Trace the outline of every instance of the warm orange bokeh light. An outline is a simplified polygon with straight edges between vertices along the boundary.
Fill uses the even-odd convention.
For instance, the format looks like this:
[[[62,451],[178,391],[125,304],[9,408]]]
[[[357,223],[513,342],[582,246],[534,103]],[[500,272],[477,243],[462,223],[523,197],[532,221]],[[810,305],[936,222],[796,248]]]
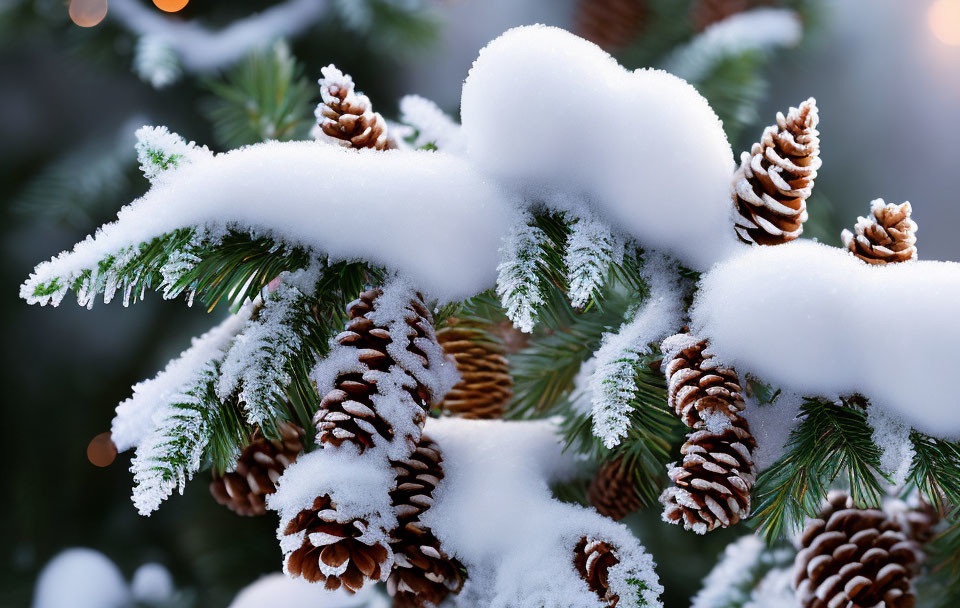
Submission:
[[[960,0],[935,0],[928,10],[928,23],[935,37],[943,43],[952,46],[960,46]]]
[[[187,5],[189,0],[153,0],[156,7],[166,12],[176,12],[181,10]]]
[[[106,15],[108,7],[108,0],[71,0],[69,7],[69,15],[72,21],[77,25],[83,27],[93,27],[100,23]]]
[[[97,435],[89,442],[87,449],[87,456],[89,461],[94,465],[98,467],[107,467],[114,461],[117,455],[117,450],[112,440],[110,432],[105,432]]]

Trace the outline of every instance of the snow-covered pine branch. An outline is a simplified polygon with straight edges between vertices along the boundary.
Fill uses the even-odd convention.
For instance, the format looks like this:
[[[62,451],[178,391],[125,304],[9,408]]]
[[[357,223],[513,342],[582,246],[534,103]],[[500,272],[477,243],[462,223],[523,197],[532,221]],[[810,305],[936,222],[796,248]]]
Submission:
[[[649,288],[649,294],[632,319],[622,325],[616,333],[607,333],[595,355],[595,368],[590,381],[590,390],[592,405],[593,433],[609,448],[616,447],[629,431],[629,415],[637,388],[635,379],[637,366],[643,354],[648,353],[650,344],[658,341],[678,329],[682,320],[682,298],[677,265],[666,257],[654,254],[647,256],[641,273]]]
[[[213,155],[206,146],[199,146],[194,142],[188,142],[178,134],[171,132],[164,126],[144,126],[136,131],[137,142],[135,147],[140,168],[146,178],[154,184],[161,175],[174,168],[202,159],[209,158]]]
[[[593,298],[602,286],[611,266],[621,264],[623,260],[625,244],[621,237],[614,234],[605,223],[590,215],[580,215],[573,221],[566,245],[565,266],[567,270],[568,296],[572,305],[577,308],[582,308]]]
[[[547,241],[547,236],[534,222],[532,214],[526,213],[514,223],[500,248],[500,262],[498,266],[497,291],[508,318],[523,332],[531,333],[536,323],[538,308],[545,303],[543,288],[540,283],[543,249]]]
[[[71,251],[39,266],[20,291],[30,303],[59,304],[68,289],[76,289],[81,303],[90,305],[97,293],[113,294],[115,275],[132,259],[150,260],[135,277],[121,285],[135,292],[157,286],[162,280],[154,276],[170,252],[186,247],[198,228],[217,237],[233,232],[271,239],[277,246],[311,248],[334,259],[361,259],[404,273],[420,289],[443,300],[464,299],[494,283],[498,243],[516,215],[511,200],[464,161],[435,151],[356,152],[310,142],[272,142],[193,161],[159,180],[146,195],[120,211],[116,222],[104,226]],[[341,190],[330,186],[337,183],[350,184],[350,204],[345,204]]]
[[[786,548],[770,549],[759,537],[752,535],[746,535],[726,547],[719,561],[704,580],[703,587],[692,600],[691,608],[727,608],[738,607],[745,608],[757,595],[757,588],[768,574],[776,569],[792,564],[794,552]],[[777,605],[760,603],[756,608],[782,608]]]
[[[218,325],[198,338],[194,338],[192,345],[177,357],[169,362],[164,370],[151,379],[139,383],[133,387],[133,396],[118,404],[111,428],[111,438],[119,451],[124,451],[140,444],[148,434],[152,433],[157,427],[157,413],[177,395],[185,392],[194,384],[197,371],[212,361],[220,361],[252,312],[252,304],[238,313],[229,316]]]
[[[150,515],[176,488],[182,494],[186,483],[200,467],[202,457],[213,432],[213,418],[219,405],[213,387],[219,372],[215,362],[206,362],[196,374],[191,383],[180,392],[171,396],[166,403],[160,404],[154,415],[155,429],[140,442],[131,464],[135,485],[132,496],[134,504],[141,515]]]
[[[798,44],[802,36],[802,23],[798,14],[791,9],[763,7],[737,13],[708,27],[688,44],[674,52],[665,62],[664,67],[668,72],[692,82],[699,82],[719,63],[726,58],[753,51],[762,52],[782,47],[789,47]]]
[[[297,357],[303,347],[304,333],[308,329],[299,321],[309,313],[320,272],[315,260],[310,268],[277,277],[280,282],[276,289],[265,295],[262,305],[237,336],[225,357],[216,389],[219,398],[224,401],[239,390],[238,396],[250,425],[262,426],[275,420],[279,414],[274,406],[291,379],[287,368],[289,362]]]
[[[952,321],[960,294],[960,263],[920,261],[875,267],[864,263],[845,250],[800,240],[781,246],[752,248],[717,266],[701,278],[697,298],[690,312],[694,332],[710,339],[711,347],[721,362],[791,392],[829,396],[861,394],[877,406],[885,408],[915,428],[938,437],[951,437],[960,431],[960,419],[952,414],[953,393],[950,383],[933,379],[950,377],[960,365],[960,352],[953,345],[960,343],[960,325]],[[895,374],[875,362],[877,352],[899,356]],[[891,310],[910,320],[907,330],[891,326]],[[775,338],[788,334],[789,340]]]

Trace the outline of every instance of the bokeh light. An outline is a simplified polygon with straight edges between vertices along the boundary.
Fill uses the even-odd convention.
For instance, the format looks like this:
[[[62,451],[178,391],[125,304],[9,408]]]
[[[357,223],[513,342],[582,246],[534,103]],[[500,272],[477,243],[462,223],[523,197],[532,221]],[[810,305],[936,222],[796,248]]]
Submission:
[[[189,0],[153,0],[156,7],[165,12],[176,12],[181,10],[187,5]]]
[[[95,436],[88,445],[87,450],[87,457],[90,463],[98,467],[106,467],[113,463],[117,455],[117,450],[115,445],[112,440],[110,432],[104,432]]]
[[[960,0],[935,0],[928,10],[928,20],[929,26],[935,37],[944,44],[955,46],[960,46]]]
[[[76,25],[83,27],[93,27],[100,23],[106,15],[108,7],[108,0],[71,0],[68,11],[71,19]]]

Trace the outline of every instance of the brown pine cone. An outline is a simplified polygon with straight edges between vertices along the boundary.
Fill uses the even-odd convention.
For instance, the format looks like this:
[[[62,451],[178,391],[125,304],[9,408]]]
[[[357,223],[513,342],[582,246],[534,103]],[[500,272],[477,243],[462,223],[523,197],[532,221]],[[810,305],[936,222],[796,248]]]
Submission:
[[[303,510],[286,525],[284,535],[289,536],[303,533],[302,543],[300,547],[286,555],[284,568],[292,577],[301,577],[310,582],[323,582],[327,589],[334,590],[342,586],[351,593],[360,589],[367,580],[380,580],[383,566],[388,558],[388,549],[379,543],[368,545],[359,539],[366,527],[366,521],[354,520],[344,523],[337,522],[337,507],[326,494],[315,499],[311,508]]]
[[[717,364],[706,340],[700,340],[689,334],[676,334],[663,342],[663,351],[668,354],[679,348],[666,362],[663,367],[668,387],[668,404],[688,427],[702,428],[707,425],[706,418],[721,415],[732,421],[736,419],[739,412],[743,410],[745,405],[739,380],[735,370]]]
[[[691,20],[695,30],[701,32],[709,26],[737,14],[767,3],[756,0],[698,0],[692,5],[691,14]]]
[[[314,419],[317,429],[317,442],[339,447],[344,441],[358,445],[361,451],[373,445],[375,434],[389,441],[393,438],[393,430],[390,424],[376,412],[377,408],[372,398],[378,391],[376,379],[367,372],[349,372],[340,374],[335,380],[334,388],[324,395]],[[356,349],[358,361],[373,372],[385,372],[397,364],[410,374],[408,391],[417,407],[411,414],[418,428],[422,429],[427,413],[435,400],[429,388],[416,380],[411,370],[404,367],[410,363],[395,361],[388,351],[393,342],[388,327],[378,325],[369,318],[383,292],[379,288],[363,292],[359,298],[348,305],[349,320],[344,331],[335,338],[340,345]],[[432,317],[418,294],[403,311],[407,329],[404,350],[424,367],[429,365],[427,356],[417,344],[422,341],[435,341]],[[407,436],[410,449],[415,449],[419,436]]]
[[[415,452],[406,461],[392,462],[397,474],[397,486],[390,494],[398,519],[398,527],[391,533],[391,545],[395,558],[395,565],[387,582],[388,593],[394,598],[394,607],[406,606],[415,607],[436,606],[451,593],[457,594],[463,586],[462,566],[444,553],[437,538],[420,521],[420,516],[433,504],[433,492],[439,480],[443,478],[442,459],[438,446],[427,437],[423,436]]]
[[[844,247],[866,263],[877,265],[901,262],[917,259],[916,238],[917,224],[911,219],[912,207],[908,201],[901,204],[885,204],[881,198],[871,202],[871,215],[867,218],[859,217],[854,232],[844,229],[841,236]]]
[[[513,383],[508,361],[503,354],[503,348],[478,328],[470,326],[456,319],[450,319],[446,326],[437,331],[436,336],[445,353],[454,358],[461,380],[446,394],[440,408],[456,416],[473,419],[491,419],[502,418],[506,407],[513,395]]]
[[[818,112],[814,98],[810,98],[797,108],[791,108],[786,117],[781,113],[777,113],[777,124],[766,128],[760,142],[753,145],[751,151],[741,154],[741,164],[734,177],[734,198],[736,209],[735,229],[741,241],[763,245],[776,245],[785,243],[798,237],[807,218],[806,199],[810,196],[821,161],[819,155]]]
[[[591,481],[588,494],[590,502],[597,510],[601,514],[618,521],[642,507],[642,500],[637,492],[635,478],[624,459],[618,458],[603,465],[596,473]]]
[[[302,450],[301,438],[304,434],[304,430],[290,422],[282,422],[279,427],[281,440],[270,440],[265,438],[260,430],[256,430],[249,445],[244,449],[233,471],[214,477],[210,485],[210,492],[219,504],[226,506],[238,514],[244,516],[264,515],[266,511],[265,496],[276,492],[276,483],[282,474],[297,458]]]
[[[320,80],[322,103],[317,106],[316,115],[320,131],[334,142],[345,147],[360,149],[369,148],[380,150],[396,148],[396,143],[389,138],[386,123],[380,114],[372,111],[372,104],[366,95],[355,92],[353,79],[331,64],[322,69],[323,76]]]
[[[608,578],[609,569],[620,562],[616,550],[611,544],[604,541],[583,537],[574,548],[574,565],[577,571],[586,582],[592,591],[611,608],[616,607],[620,598],[610,590]]]
[[[915,600],[911,581],[918,571],[922,553],[919,543],[909,538],[895,521],[882,511],[874,509],[858,509],[846,494],[837,492],[831,494],[819,517],[808,522],[800,539],[801,548],[795,559],[794,585],[798,599],[804,608],[853,608],[881,606],[888,608],[913,608]]]
[[[578,0],[574,19],[576,34],[607,50],[615,50],[625,47],[637,36],[643,25],[648,12],[646,0]]]
[[[704,534],[718,527],[725,528],[734,525],[750,514],[751,506],[750,492],[755,482],[757,472],[752,455],[757,446],[745,419],[738,416],[734,422],[721,431],[701,430],[690,433],[682,447],[683,461],[678,467],[675,462],[667,472],[674,485],[663,492],[659,501],[664,505],[663,520],[668,523],[683,525],[685,529]]]

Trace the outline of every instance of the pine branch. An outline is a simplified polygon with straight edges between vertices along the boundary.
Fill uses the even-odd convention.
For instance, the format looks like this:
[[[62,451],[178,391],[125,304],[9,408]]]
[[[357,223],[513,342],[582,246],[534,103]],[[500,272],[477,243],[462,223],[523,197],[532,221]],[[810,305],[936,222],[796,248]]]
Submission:
[[[759,532],[770,541],[780,538],[787,532],[798,527],[805,517],[817,514],[833,482],[845,471],[851,497],[860,506],[878,506],[884,493],[881,480],[887,481],[880,467],[881,450],[872,442],[872,431],[867,423],[864,410],[849,400],[841,404],[820,400],[808,400],[800,409],[801,422],[791,435],[785,454],[761,475],[755,488],[756,509],[754,517]]]
[[[613,234],[609,228],[597,218],[590,216],[580,216],[573,220],[567,239],[564,265],[567,271],[568,297],[575,308],[584,308],[589,302],[597,300],[610,268],[623,264],[625,244],[619,236]]]
[[[914,449],[914,456],[907,480],[909,485],[916,487],[926,501],[943,513],[960,507],[960,443],[931,437],[913,430],[909,436]],[[958,544],[958,553],[960,553],[960,544]]]
[[[224,470],[232,464],[247,438],[246,428],[232,410],[232,404],[221,405],[213,387],[219,372],[217,361],[210,361],[199,371],[191,384],[169,400],[155,418],[158,426],[138,447],[131,465],[135,483],[133,501],[141,515],[149,515],[176,489],[182,494],[186,484],[200,468],[206,454],[216,470]]]
[[[541,275],[546,268],[545,250],[548,240],[546,233],[536,225],[532,215],[526,214],[507,236],[501,250],[501,261],[498,267],[497,291],[507,315],[519,330],[530,333],[537,321],[539,308],[545,303],[544,296],[545,285]]]
[[[285,141],[306,138],[313,120],[312,106],[313,88],[304,76],[302,67],[291,54],[288,45],[281,41],[271,48],[251,53],[242,64],[228,72],[222,81],[208,81],[205,86],[216,96],[206,100],[204,112],[213,125],[216,141],[225,148],[229,149],[269,140]]]

